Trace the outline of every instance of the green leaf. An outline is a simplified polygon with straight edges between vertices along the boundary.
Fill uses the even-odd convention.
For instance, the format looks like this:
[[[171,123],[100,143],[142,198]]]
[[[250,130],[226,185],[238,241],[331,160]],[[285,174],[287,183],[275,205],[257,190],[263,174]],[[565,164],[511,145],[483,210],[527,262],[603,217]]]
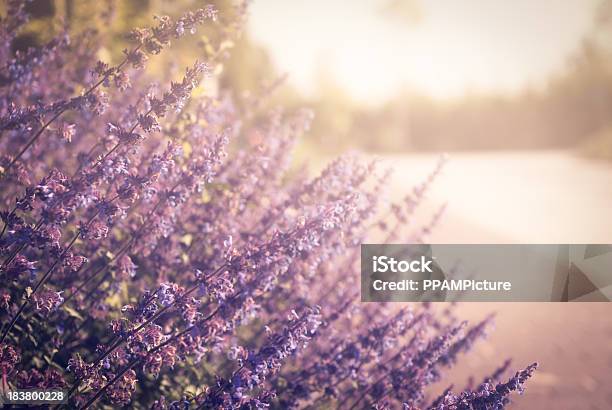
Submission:
[[[74,309],[68,306],[64,306],[64,311],[70,316],[78,319],[82,321],[84,320],[84,319],[80,313]]]

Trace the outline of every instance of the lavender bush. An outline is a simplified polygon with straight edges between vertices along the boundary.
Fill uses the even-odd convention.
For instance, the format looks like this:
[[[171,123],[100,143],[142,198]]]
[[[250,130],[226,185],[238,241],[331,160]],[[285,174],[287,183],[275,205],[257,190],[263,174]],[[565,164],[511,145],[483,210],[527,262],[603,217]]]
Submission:
[[[388,175],[375,164],[346,155],[332,162],[314,180],[290,168],[291,151],[296,139],[307,129],[311,114],[306,111],[263,110],[259,100],[252,98],[239,109],[225,88],[214,94],[197,92],[202,77],[211,76],[226,56],[228,41],[241,32],[247,5],[239,4],[224,14],[208,6],[174,18],[158,16],[152,26],[132,30],[121,60],[111,63],[96,59],[104,38],[100,32],[72,33],[64,31],[40,47],[13,53],[12,42],[29,19],[23,1],[8,1],[0,29],[0,169],[1,173],[0,290],[0,368],[2,391],[11,388],[63,389],[69,393],[68,408],[131,406],[137,408],[360,408],[503,409],[513,391],[520,391],[537,366],[533,364],[503,382],[507,362],[481,383],[456,392],[450,387],[439,395],[428,389],[486,332],[492,318],[471,326],[456,319],[451,308],[440,312],[428,304],[405,307],[359,303],[358,245],[372,235],[389,240],[422,240],[432,226],[419,227],[413,237],[402,236],[411,222],[411,215],[438,171],[403,200],[381,214],[379,201]],[[150,60],[202,29],[210,39],[204,59],[187,67],[181,80],[156,84],[145,69]]]

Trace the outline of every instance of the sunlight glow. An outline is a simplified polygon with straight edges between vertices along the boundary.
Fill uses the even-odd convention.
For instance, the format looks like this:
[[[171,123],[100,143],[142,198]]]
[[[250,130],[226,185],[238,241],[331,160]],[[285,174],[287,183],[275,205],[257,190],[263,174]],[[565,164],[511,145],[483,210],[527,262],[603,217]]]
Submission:
[[[303,92],[314,94],[322,72],[329,74],[353,97],[364,102],[382,101],[402,88],[415,90],[435,97],[452,98],[469,92],[490,91],[516,91],[528,85],[539,85],[554,72],[561,70],[568,57],[579,45],[591,25],[597,0],[513,0],[467,0],[459,2],[440,0],[395,0],[395,4],[405,1],[412,11],[416,6],[420,10],[414,19],[389,17],[388,7],[390,0],[365,0],[356,2],[312,0],[307,2],[275,0],[259,0],[252,3],[250,32],[257,42],[268,48],[279,69],[290,73],[290,81]]]

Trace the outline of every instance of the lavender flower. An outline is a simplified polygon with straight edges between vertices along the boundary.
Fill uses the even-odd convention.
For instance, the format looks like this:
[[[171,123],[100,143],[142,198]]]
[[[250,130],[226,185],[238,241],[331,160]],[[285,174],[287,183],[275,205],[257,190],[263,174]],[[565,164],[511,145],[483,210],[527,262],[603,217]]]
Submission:
[[[47,315],[56,310],[63,301],[64,300],[60,292],[45,290],[37,293],[32,296],[35,309],[45,315]]]
[[[76,36],[69,30],[51,35],[46,45],[13,54],[10,44],[28,18],[24,2],[11,0],[0,24],[0,224],[0,324],[0,377],[11,388],[64,388],[68,393],[66,408],[137,405],[161,409],[212,408],[425,407],[428,388],[482,338],[492,319],[468,326],[426,304],[407,307],[358,303],[359,244],[381,232],[390,242],[412,227],[414,240],[423,241],[439,217],[424,227],[413,227],[411,217],[443,166],[442,160],[429,177],[381,218],[380,209],[388,172],[349,154],[334,160],[316,177],[291,169],[291,152],[298,138],[309,129],[313,114],[307,110],[265,109],[269,89],[248,98],[246,110],[233,102],[234,85],[222,82],[215,96],[196,92],[203,78],[213,75],[245,21],[247,1],[218,11],[208,6],[176,17],[159,16],[151,27],[133,29],[118,64],[99,61],[100,47],[115,48],[102,34],[91,31]],[[450,387],[430,408],[502,408],[512,392],[518,392],[536,368],[533,364],[505,383],[498,383],[506,365],[477,387],[455,395]],[[196,32],[206,24],[207,46],[203,58],[186,69],[182,79],[164,84],[142,69],[160,53],[173,53],[173,44],[182,37]]]

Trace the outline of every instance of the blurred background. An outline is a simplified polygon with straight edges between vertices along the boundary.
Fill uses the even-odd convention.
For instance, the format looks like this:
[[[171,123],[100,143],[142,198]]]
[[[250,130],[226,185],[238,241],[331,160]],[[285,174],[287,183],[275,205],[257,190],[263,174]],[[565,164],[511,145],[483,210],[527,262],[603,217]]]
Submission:
[[[424,224],[446,203],[446,212],[433,231],[429,241],[439,243],[612,243],[612,0],[359,0],[312,0],[308,1],[256,0],[251,3],[248,22],[241,37],[227,46],[230,54],[219,70],[220,81],[206,83],[200,92],[231,92],[240,104],[313,108],[315,123],[296,149],[297,163],[308,163],[314,172],[334,156],[349,150],[376,157],[396,171],[388,182],[391,199],[398,199],[427,177],[443,152],[450,157],[416,217]],[[479,369],[513,356],[516,368],[538,360],[542,365],[524,397],[517,400],[518,408],[612,409],[612,389],[608,377],[612,370],[612,305],[604,303],[562,304],[460,304],[459,313],[475,321],[495,310],[499,328],[454,372],[458,388],[464,385],[469,374],[482,375]],[[101,60],[119,59],[125,34],[131,27],[149,24],[152,14],[177,14],[201,1],[138,0],[118,1],[34,0],[29,7],[34,19],[13,47],[17,50],[41,44],[51,32],[66,29],[77,32],[104,24],[115,47],[102,51]],[[175,52],[162,55],[149,68],[161,81],[178,74],[197,57],[207,58],[207,32],[176,45]],[[215,1],[222,17],[229,0]],[[253,98],[263,92],[267,97],[264,102]]]

